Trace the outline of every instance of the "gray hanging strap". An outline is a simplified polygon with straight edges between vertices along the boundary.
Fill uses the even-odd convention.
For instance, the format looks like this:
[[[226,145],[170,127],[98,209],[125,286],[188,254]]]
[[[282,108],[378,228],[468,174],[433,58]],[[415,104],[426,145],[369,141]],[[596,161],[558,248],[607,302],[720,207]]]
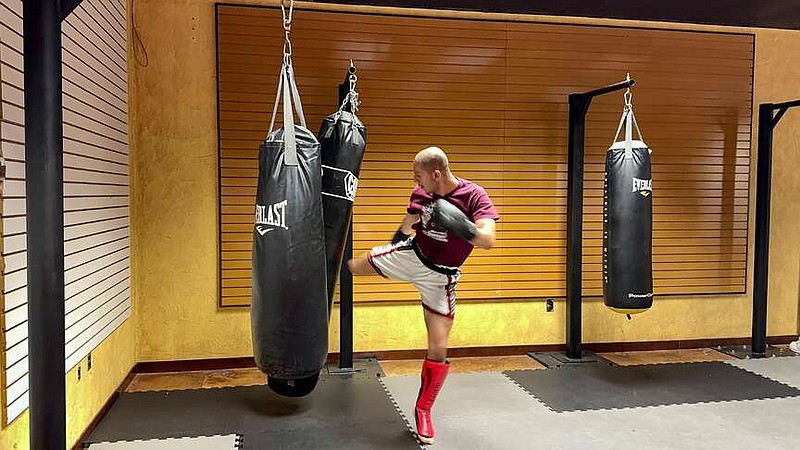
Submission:
[[[273,133],[279,106],[281,106],[283,119],[284,140],[285,148],[285,163],[288,165],[297,165],[296,142],[294,115],[296,108],[300,121],[300,125],[305,127],[305,119],[300,102],[299,94],[294,81],[291,65],[284,64],[281,69],[281,73],[280,77],[268,133],[267,138]]]
[[[625,108],[620,119],[617,130],[613,139],[612,144],[618,142],[619,134],[622,129],[623,125],[625,124],[628,112],[628,108]]]
[[[635,129],[639,140],[644,142],[641,132],[635,119],[632,107],[627,104],[624,109],[614,138],[613,143],[619,142],[619,136],[624,123],[625,127],[625,145],[626,153],[630,152],[632,148],[633,134],[633,130]]]
[[[298,161],[296,149],[296,142],[294,116],[291,95],[291,85],[292,81],[289,76],[289,69],[282,72],[284,78],[283,101],[284,145],[284,163],[290,166],[294,166],[298,165]]]
[[[290,36],[293,8],[293,0],[289,1],[288,15],[283,0],[281,6],[285,39],[283,53],[283,58],[277,91],[268,133],[266,140],[272,135],[279,106],[282,102],[284,154],[284,164],[292,166],[298,165],[294,116],[296,108],[301,127],[307,127],[293,72],[291,56],[292,52]]]
[[[639,140],[644,143],[642,135],[634,116],[632,102],[632,93],[630,87],[624,92],[624,104],[623,113],[618,126],[612,145],[618,142],[619,135],[624,122],[625,126],[625,141],[624,141],[626,156],[632,152],[633,134],[633,128],[635,127]],[[630,80],[630,74],[628,74],[626,79]]]
[[[626,115],[625,136],[625,152],[628,157],[632,152],[632,121],[633,113],[631,108]]]
[[[281,74],[279,77],[278,87],[276,92],[276,96],[275,100],[272,114],[269,128],[267,133],[267,137],[272,134],[274,129],[274,125],[283,90],[284,79],[282,75],[285,69],[285,66],[281,66]]]
[[[301,127],[307,128],[306,121],[302,104],[294,73],[293,66],[290,64],[288,67],[288,76],[290,81],[290,85],[292,93],[294,107],[297,112],[299,121]]]

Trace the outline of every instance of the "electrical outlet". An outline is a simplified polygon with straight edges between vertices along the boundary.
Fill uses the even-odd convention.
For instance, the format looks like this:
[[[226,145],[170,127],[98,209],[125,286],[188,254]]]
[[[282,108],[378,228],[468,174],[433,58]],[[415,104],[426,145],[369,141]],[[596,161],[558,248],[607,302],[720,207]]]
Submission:
[[[554,303],[553,299],[548,298],[547,300],[546,298],[546,311],[549,312],[553,312],[554,308]]]
[[[90,352],[87,357],[87,371],[88,371],[92,369],[92,356]]]

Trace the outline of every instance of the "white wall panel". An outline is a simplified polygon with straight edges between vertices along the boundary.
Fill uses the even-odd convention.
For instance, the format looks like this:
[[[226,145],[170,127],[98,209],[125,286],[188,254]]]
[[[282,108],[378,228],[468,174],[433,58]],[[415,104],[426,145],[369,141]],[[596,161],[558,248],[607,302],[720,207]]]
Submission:
[[[113,0],[84,0],[62,25],[62,72],[64,141],[65,335],[67,372],[130,316],[130,273],[127,60],[126,4]],[[3,400],[8,421],[12,421],[28,407],[28,340],[26,204],[24,130],[24,88],[22,36],[22,0],[0,0],[0,79],[2,83],[2,122],[0,126],[0,140],[7,167],[2,196],[4,261],[3,322],[5,361],[5,382]]]

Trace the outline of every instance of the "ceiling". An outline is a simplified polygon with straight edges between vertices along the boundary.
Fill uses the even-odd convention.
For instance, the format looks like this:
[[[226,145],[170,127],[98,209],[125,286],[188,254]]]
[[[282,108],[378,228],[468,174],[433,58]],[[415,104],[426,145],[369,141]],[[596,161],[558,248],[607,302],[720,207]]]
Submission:
[[[624,19],[754,27],[793,29],[800,29],[800,0],[794,0],[533,0],[370,0],[338,0],[328,1],[322,0],[317,3],[327,3],[455,10],[584,17]]]

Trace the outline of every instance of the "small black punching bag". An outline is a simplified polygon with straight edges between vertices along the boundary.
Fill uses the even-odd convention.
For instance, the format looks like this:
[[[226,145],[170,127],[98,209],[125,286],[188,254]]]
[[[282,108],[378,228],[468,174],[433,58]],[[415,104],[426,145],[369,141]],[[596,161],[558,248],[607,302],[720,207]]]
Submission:
[[[652,306],[653,296],[652,265],[652,196],[651,151],[643,141],[634,117],[632,106],[628,102],[623,113],[614,142],[607,152],[606,158],[604,188],[603,267],[603,292],[605,305],[618,313],[633,314],[645,311]],[[622,126],[625,126],[625,140],[617,141]],[[640,140],[633,140],[632,131],[635,126]]]
[[[355,87],[356,79],[355,68],[351,63],[345,81],[339,88],[345,87],[345,92],[339,92],[343,102],[338,110],[323,120],[318,136],[321,145],[322,161],[322,197],[327,267],[327,285],[328,315],[331,313],[335,286],[338,279],[352,214],[352,209],[358,186],[358,180],[366,143],[366,129],[356,115],[359,102]]]

